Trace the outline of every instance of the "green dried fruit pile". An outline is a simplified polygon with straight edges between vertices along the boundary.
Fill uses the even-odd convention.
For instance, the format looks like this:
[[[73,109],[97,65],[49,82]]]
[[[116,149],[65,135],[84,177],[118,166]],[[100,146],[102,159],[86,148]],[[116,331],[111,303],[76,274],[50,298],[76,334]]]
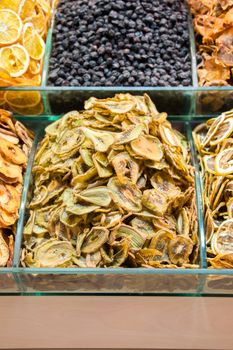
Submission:
[[[129,94],[118,94],[113,98],[102,100],[93,97],[86,101],[84,112],[71,112],[46,128],[46,134],[36,155],[33,169],[34,183],[34,194],[29,206],[30,210],[29,218],[25,226],[22,259],[23,266],[40,267],[152,267],[160,268],[175,267],[197,267],[198,253],[198,235],[193,168],[190,164],[190,155],[187,142],[182,134],[172,128],[165,113],[159,113],[148,96],[133,96]]]

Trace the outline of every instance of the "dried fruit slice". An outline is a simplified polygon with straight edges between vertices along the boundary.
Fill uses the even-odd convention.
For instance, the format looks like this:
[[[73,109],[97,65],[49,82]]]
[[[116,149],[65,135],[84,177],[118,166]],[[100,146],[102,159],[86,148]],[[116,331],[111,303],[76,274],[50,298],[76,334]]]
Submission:
[[[163,155],[162,145],[158,138],[150,136],[141,136],[137,139],[131,142],[131,146],[134,152],[139,155],[147,159],[153,160],[155,161],[159,161],[162,159]]]
[[[49,14],[50,12],[50,6],[51,8],[50,3],[52,1],[46,0],[36,0],[37,4],[40,5],[43,10],[46,14]]]
[[[27,160],[27,159],[25,155],[21,149],[17,146],[12,144],[12,142],[10,142],[0,137],[0,143],[1,147],[0,148],[0,152],[4,158],[8,161],[18,165],[22,164],[26,164]]]
[[[190,262],[189,261],[189,257],[192,252],[193,248],[193,243],[191,239],[186,237],[181,236],[177,236],[177,237],[170,241],[168,247],[168,251],[169,257],[172,263],[176,264],[181,266],[182,264]]]
[[[147,236],[148,235],[128,225],[122,224],[115,232],[114,230],[112,234],[114,238],[114,239],[125,238],[126,238],[129,243],[130,249],[130,250],[135,251],[136,251],[142,248],[146,240]]]
[[[45,242],[44,242],[36,247],[34,256],[35,264],[40,266],[38,267],[57,267],[62,266],[69,262],[71,260],[72,256],[75,252],[75,251],[70,242],[66,241],[59,241],[55,239],[51,239]]]
[[[40,92],[36,91],[7,91],[4,96],[5,100],[10,106],[22,108],[27,108],[36,106],[41,100],[41,96]]]
[[[111,192],[112,196],[114,202],[124,209],[130,211],[134,212],[138,212],[142,209],[141,203],[141,199],[142,195],[141,192],[135,184],[134,184],[126,178],[124,183],[121,183],[116,177],[112,177],[109,181],[107,186]]]
[[[233,130],[233,118],[227,118],[229,119],[225,119],[219,126],[217,131],[213,136],[210,142],[210,145],[216,145],[218,144],[227,138],[232,134]]]
[[[9,9],[13,11],[18,12],[19,6],[21,2],[21,0],[1,0],[0,3],[0,9]]]
[[[233,148],[229,148],[222,151],[216,156],[215,161],[215,168],[218,175],[228,175],[232,173],[233,173]]]
[[[0,154],[0,179],[1,179],[5,182],[10,184],[13,183],[18,182],[22,183],[22,170],[20,166],[12,164],[4,160]]]
[[[89,203],[91,203],[95,205],[106,207],[110,205],[111,199],[110,192],[108,188],[103,186],[99,186],[101,187],[96,187],[87,189],[79,193],[78,197]]]
[[[29,55],[29,56],[35,60],[40,60],[43,58],[45,50],[45,45],[44,41],[41,36],[36,30],[32,23],[27,23],[24,25],[23,32],[23,44]]]
[[[9,258],[9,249],[4,239],[2,234],[2,230],[0,230],[0,267],[2,267],[6,266],[7,262]]]
[[[41,6],[38,4],[36,4],[36,14],[34,15],[29,19],[32,24],[33,24],[36,31],[43,37],[46,31],[47,27],[47,22],[46,17],[43,11]]]
[[[30,62],[29,66],[28,71],[30,74],[35,75],[40,74],[42,69],[42,61],[39,61],[31,59]]]
[[[214,254],[219,254],[232,253],[233,249],[233,219],[229,219],[229,220],[224,221],[219,227],[217,232],[212,236],[211,243],[211,248]]]
[[[233,254],[231,253],[227,254],[220,254],[213,258],[211,258],[207,259],[211,265],[212,267],[217,268],[233,268]]]
[[[19,10],[18,12],[22,20],[24,20],[28,18],[31,18],[35,13],[35,8],[36,4],[35,0],[21,0],[20,7],[19,5]]]
[[[30,59],[27,51],[23,46],[19,44],[15,44],[15,45],[4,47],[0,49],[0,67],[1,67],[7,71],[11,77],[19,77],[21,76],[27,71],[29,64]]]
[[[152,190],[145,190],[143,193],[142,200],[142,204],[147,208],[156,214],[161,215],[161,216],[165,214],[167,210],[169,203],[166,195],[155,189],[150,189]]]
[[[217,131],[219,127],[224,120],[225,116],[224,113],[219,116],[219,117],[215,119],[211,119],[212,122],[210,127],[205,137],[202,141],[202,147],[206,146],[211,140]]]
[[[215,165],[215,155],[206,155],[203,157],[204,167],[205,165],[205,170],[212,174],[216,174]]]
[[[22,27],[22,22],[20,18],[17,13],[9,9],[3,9],[5,10],[0,10],[0,46],[3,45],[9,45],[15,43],[19,38],[21,33]]]
[[[92,141],[96,151],[102,152],[106,152],[110,146],[114,143],[115,139],[111,133],[107,132],[101,132],[84,127],[82,127],[81,126],[80,131],[81,129],[87,139]]]
[[[5,211],[10,214],[12,213],[13,214],[17,213],[19,207],[20,199],[20,195],[14,186],[0,184],[0,208],[1,208]]]
[[[99,250],[102,245],[108,240],[109,232],[106,228],[102,227],[93,227],[86,237],[82,245],[81,249],[82,253],[88,254],[89,253],[93,253]]]
[[[44,111],[44,107],[42,102],[41,102],[35,106],[31,107],[11,107],[13,111],[17,114],[25,116],[34,116],[41,115]],[[39,84],[34,84],[37,85],[41,85]]]

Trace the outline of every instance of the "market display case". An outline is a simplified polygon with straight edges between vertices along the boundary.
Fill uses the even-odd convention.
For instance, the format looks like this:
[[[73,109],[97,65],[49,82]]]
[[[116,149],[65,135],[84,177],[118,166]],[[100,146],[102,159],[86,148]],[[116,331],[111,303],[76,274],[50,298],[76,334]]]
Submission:
[[[233,102],[231,89],[207,89],[193,88],[169,90],[156,88],[112,89],[99,89],[95,88],[71,89],[47,88],[45,89],[31,89],[26,91],[27,94],[40,94],[43,102],[44,112],[39,116],[28,116],[16,115],[18,119],[35,132],[35,138],[29,159],[25,176],[15,243],[13,266],[9,268],[0,268],[1,293],[45,294],[53,293],[64,294],[68,293],[77,294],[121,294],[139,295],[143,294],[152,295],[232,295],[233,272],[229,269],[213,269],[207,268],[205,234],[203,219],[203,212],[201,196],[202,188],[199,163],[192,136],[192,128],[211,117],[216,116],[227,108],[232,108]],[[195,185],[197,196],[197,203],[200,247],[199,260],[199,268],[191,269],[157,269],[135,268],[30,268],[22,267],[20,260],[23,230],[27,213],[27,204],[32,191],[32,168],[37,147],[44,134],[45,127],[62,116],[67,111],[82,108],[84,100],[91,96],[98,97],[110,97],[117,92],[129,92],[136,95],[147,93],[160,111],[169,111],[169,120],[175,128],[181,131],[187,137],[192,156],[192,163],[195,168]],[[206,104],[206,101],[214,101],[213,96],[217,96],[221,101],[216,112],[216,105],[211,103]],[[64,93],[69,95],[64,104]],[[198,97],[198,108],[191,108],[197,104]],[[18,93],[14,88],[11,92]]]
[[[18,86],[0,87],[0,109],[10,110],[14,117],[28,128],[33,131],[35,136],[24,174],[19,216],[14,237],[14,250],[12,266],[0,267],[0,302],[4,321],[1,328],[1,347],[24,348],[109,348],[204,349],[232,349],[232,337],[231,333],[232,315],[231,309],[233,290],[233,268],[210,268],[206,236],[203,199],[204,186],[199,157],[192,132],[196,126],[233,108],[232,76],[220,87],[209,81],[209,87],[199,87],[200,47],[203,43],[194,31],[195,10],[192,17],[188,3],[199,11],[197,1],[186,1],[188,17],[184,29],[188,38],[183,45],[188,46],[190,71],[189,76],[190,84],[163,87],[157,84],[134,86],[122,83],[115,86],[94,85],[84,86],[70,86],[63,84],[59,87],[52,86],[49,76],[56,34],[56,7],[60,2],[56,0],[45,0],[41,1],[21,1],[30,10],[37,3],[35,25],[39,25],[42,12],[46,18],[46,29],[41,33],[45,46],[44,56],[40,58],[40,86]],[[166,112],[173,128],[179,130],[187,139],[190,150],[191,165],[195,168],[195,183],[199,247],[197,263],[193,268],[186,268],[106,267],[87,268],[73,267],[60,268],[28,267],[22,263],[22,254],[24,238],[24,230],[29,214],[29,205],[34,189],[33,167],[36,153],[45,134],[45,128],[68,112],[82,110],[87,99],[93,97],[104,99],[119,93],[129,93],[133,95],[148,94],[159,112]],[[20,1],[9,1],[9,5],[14,11]],[[176,2],[168,0],[168,7]],[[176,55],[171,53],[171,59],[176,60]],[[96,0],[90,0],[89,4],[95,4]],[[226,0],[222,6],[230,6]],[[48,11],[47,6],[51,6],[52,12]]]

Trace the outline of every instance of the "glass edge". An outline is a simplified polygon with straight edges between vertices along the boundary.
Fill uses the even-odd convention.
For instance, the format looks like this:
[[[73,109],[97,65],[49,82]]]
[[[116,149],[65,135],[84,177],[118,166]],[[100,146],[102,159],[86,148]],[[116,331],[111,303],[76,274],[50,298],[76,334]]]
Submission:
[[[201,268],[207,268],[207,263],[206,246],[205,233],[204,224],[203,207],[201,193],[202,193],[201,178],[199,168],[199,164],[192,134],[192,129],[190,124],[188,124],[188,129],[187,131],[190,144],[193,163],[195,170],[195,181],[196,193],[197,213],[199,230],[200,248]]]
[[[49,28],[47,36],[45,52],[43,65],[42,74],[41,86],[42,88],[46,87],[48,75],[49,63],[52,46],[52,28]]]
[[[190,86],[186,87],[182,86],[174,87],[164,87],[156,86],[158,87],[148,86],[141,86],[137,87],[133,86],[113,86],[115,87],[99,86],[72,87],[66,86],[59,87],[51,86],[29,86],[1,87],[0,85],[0,91],[35,91],[54,92],[77,91],[83,92],[88,91],[106,91],[127,92],[134,91],[138,92],[143,91],[147,92],[151,91],[164,92],[219,92],[233,92],[233,86],[219,86],[203,87],[197,86],[199,87]]]
[[[84,275],[108,275],[112,274],[121,275],[167,275],[202,275],[207,276],[211,275],[216,276],[223,276],[225,275],[233,277],[233,270],[227,269],[209,269],[204,268],[196,269],[162,269],[130,268],[29,268],[20,267],[16,268],[12,268],[11,270],[20,274],[37,274],[35,275],[43,274],[47,274]],[[0,273],[5,272],[0,269]]]
[[[188,21],[189,34],[190,46],[191,63],[192,71],[192,84],[194,88],[197,88],[198,86],[197,64],[196,55],[196,43],[194,31],[192,14],[191,13],[190,9],[189,8]]]
[[[144,275],[184,275],[217,276],[233,276],[233,270],[229,269],[213,269],[209,268],[191,269],[153,269],[139,268],[135,269],[131,268],[34,268],[14,267],[6,268],[0,268],[0,274],[10,274],[8,273],[17,274],[42,274],[46,274],[85,275],[89,274],[92,275],[98,274],[103,275],[113,274],[120,275],[118,274],[127,275]]]
[[[27,198],[30,182],[33,163],[37,146],[39,140],[40,128],[37,128],[39,129],[33,131],[35,131],[35,137],[33,143],[28,160],[27,167],[24,177],[23,190],[22,192],[20,206],[19,211],[20,215],[17,224],[15,241],[15,245],[13,261],[13,267],[17,267],[19,266],[21,251],[22,238],[23,232],[25,213],[26,212]]]

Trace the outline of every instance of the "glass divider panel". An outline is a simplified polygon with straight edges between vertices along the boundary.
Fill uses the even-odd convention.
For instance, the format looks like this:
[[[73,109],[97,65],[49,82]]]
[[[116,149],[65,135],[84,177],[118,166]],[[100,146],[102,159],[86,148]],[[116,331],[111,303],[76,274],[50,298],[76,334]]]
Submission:
[[[190,49],[191,59],[192,77],[192,85],[194,88],[198,87],[198,78],[197,69],[196,50],[196,45],[194,29],[193,25],[193,21],[191,13],[189,13],[188,23],[189,27],[189,31]]]
[[[187,122],[187,136],[189,141],[191,153],[192,161],[193,165],[195,169],[195,182],[196,196],[197,210],[198,224],[198,228],[200,244],[200,267],[201,269],[205,269],[207,268],[206,251],[206,246],[204,226],[203,206],[202,203],[202,190],[201,181],[198,162],[194,143],[192,135],[192,129],[190,123],[191,122]],[[205,275],[200,274],[198,277],[199,284],[198,289],[198,294],[202,294],[205,286],[205,282],[206,278]]]
[[[19,212],[20,213],[19,218],[17,224],[16,232],[15,245],[13,263],[13,267],[18,267],[20,262],[21,248],[22,237],[23,233],[24,221],[25,214],[27,202],[28,190],[29,188],[32,169],[33,164],[36,150],[39,139],[40,129],[36,130],[34,130],[35,132],[35,137],[31,151],[29,157],[26,172],[24,176],[24,181]]]
[[[195,181],[197,208],[198,223],[199,227],[200,248],[201,268],[206,268],[207,266],[206,253],[206,242],[205,238],[204,221],[203,209],[202,196],[202,186],[200,173],[199,169],[199,165],[198,161],[195,147],[192,135],[192,129],[190,123],[187,123],[187,133],[190,145],[193,164],[195,168]]]
[[[42,80],[41,84],[42,88],[46,87],[47,86],[48,72],[49,68],[49,64],[50,56],[52,48],[52,27],[48,30],[48,34],[47,36],[45,52],[43,68],[42,75]]]

